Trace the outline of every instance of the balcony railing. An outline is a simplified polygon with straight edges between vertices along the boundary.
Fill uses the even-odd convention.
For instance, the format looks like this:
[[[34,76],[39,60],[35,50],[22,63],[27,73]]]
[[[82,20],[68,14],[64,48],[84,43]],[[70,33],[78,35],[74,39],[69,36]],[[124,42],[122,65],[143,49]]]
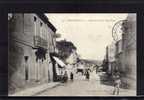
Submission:
[[[34,36],[34,47],[37,47],[35,48],[40,47],[47,49],[48,45],[48,44],[47,40],[44,39],[39,36]]]

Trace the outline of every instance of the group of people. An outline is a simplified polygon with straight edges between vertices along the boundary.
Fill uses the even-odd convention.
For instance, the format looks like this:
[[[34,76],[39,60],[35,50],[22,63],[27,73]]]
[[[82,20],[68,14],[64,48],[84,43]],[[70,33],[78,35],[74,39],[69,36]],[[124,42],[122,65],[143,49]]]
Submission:
[[[64,83],[68,81],[68,74],[66,70],[63,76],[62,82]],[[72,72],[70,74],[70,80],[73,81],[73,76],[74,76]]]
[[[63,83],[67,82],[70,77],[70,80],[73,81],[74,79],[74,73],[72,72],[70,72],[70,76],[69,78],[68,76],[68,72],[66,70],[63,76],[62,81]],[[86,80],[89,80],[90,78],[90,74],[89,70],[86,70],[85,73],[81,74],[84,75]]]
[[[89,70],[86,70],[85,75],[86,79],[89,80],[90,78],[90,74]]]
[[[113,78],[114,87],[113,91],[113,95],[119,95],[120,87],[121,83],[120,74],[118,71],[114,71],[116,72],[114,73],[112,78]],[[85,71],[83,74],[81,71],[82,75],[84,75],[86,80],[89,80],[90,78],[90,74],[89,70],[85,70]],[[64,83],[68,81],[68,74],[66,70],[63,76],[62,82]],[[70,80],[73,81],[74,77],[74,76],[73,72],[70,72]],[[79,73],[78,71],[77,73]]]
[[[85,76],[85,79],[88,80],[90,79],[90,70],[89,69],[81,70],[78,69],[76,73],[81,73],[82,76]]]

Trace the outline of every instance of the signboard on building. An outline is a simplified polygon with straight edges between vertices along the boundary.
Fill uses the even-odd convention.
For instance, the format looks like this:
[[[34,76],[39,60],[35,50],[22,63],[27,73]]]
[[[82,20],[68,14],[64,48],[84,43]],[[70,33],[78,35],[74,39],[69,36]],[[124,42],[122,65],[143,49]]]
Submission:
[[[34,46],[37,47],[41,47],[47,49],[48,45],[47,41],[39,36],[34,36]]]

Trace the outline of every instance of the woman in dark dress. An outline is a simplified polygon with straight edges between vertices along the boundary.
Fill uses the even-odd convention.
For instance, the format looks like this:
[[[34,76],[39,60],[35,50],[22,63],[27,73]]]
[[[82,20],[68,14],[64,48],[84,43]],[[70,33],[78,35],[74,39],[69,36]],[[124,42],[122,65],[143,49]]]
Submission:
[[[89,78],[89,73],[87,69],[86,74],[86,79],[89,80],[90,76]]]
[[[65,81],[66,83],[68,79],[68,75],[66,70],[63,77],[63,84]]]
[[[73,73],[71,71],[70,78],[73,82]]]

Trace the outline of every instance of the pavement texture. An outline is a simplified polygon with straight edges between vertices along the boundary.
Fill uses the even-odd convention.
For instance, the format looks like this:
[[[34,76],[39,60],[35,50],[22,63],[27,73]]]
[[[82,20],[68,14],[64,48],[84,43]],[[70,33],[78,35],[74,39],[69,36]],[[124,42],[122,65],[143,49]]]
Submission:
[[[76,75],[74,81],[70,81],[70,80],[66,83],[64,83],[60,85],[59,86],[52,89],[48,89],[36,95],[37,96],[116,96],[112,94],[113,92],[113,85],[106,85],[101,83],[101,80],[98,74],[95,74],[93,71],[90,76],[90,80],[86,80],[85,77],[79,74]],[[136,90],[122,89],[120,89],[120,94],[117,96],[136,96]]]
[[[34,96],[46,90],[48,90],[56,87],[60,85],[60,83],[58,82],[50,82],[52,83],[47,83],[39,85],[38,86],[25,89],[19,92],[13,93],[15,94],[11,94],[8,96]]]
[[[85,76],[80,73],[74,75],[74,80],[72,81],[70,80],[66,83],[55,82],[47,83],[33,87],[29,88],[27,88],[21,91],[14,94],[8,96],[116,96],[112,94],[114,88],[112,84],[108,82],[110,84],[105,84],[105,78],[103,81],[102,78],[99,76],[102,76],[103,73],[97,74],[95,72],[91,72],[89,80],[86,80]],[[136,90],[132,90],[126,89],[121,88],[120,90],[120,94],[117,96],[136,96]]]

